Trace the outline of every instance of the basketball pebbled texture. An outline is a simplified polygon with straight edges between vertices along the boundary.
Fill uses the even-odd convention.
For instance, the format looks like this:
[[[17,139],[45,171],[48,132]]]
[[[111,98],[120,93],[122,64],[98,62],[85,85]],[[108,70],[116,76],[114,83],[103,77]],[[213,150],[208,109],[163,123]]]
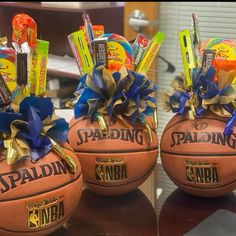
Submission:
[[[13,166],[9,166],[6,162],[6,160],[1,160],[0,183],[0,207],[1,211],[0,218],[0,235],[21,235],[46,235],[54,231],[63,225],[69,218],[76,208],[79,201],[82,189],[82,178],[81,169],[79,161],[72,151],[69,145],[65,145],[64,149],[66,153],[70,154],[77,163],[77,171],[74,175],[70,171],[63,160],[53,152],[50,152],[37,162],[32,162],[30,157]]]
[[[94,192],[103,195],[119,195],[130,191],[134,189],[144,182],[146,178],[150,175],[156,164],[158,152],[158,144],[156,132],[152,129],[153,142],[148,145],[148,140],[142,125],[131,126],[130,124],[119,121],[114,124],[109,124],[109,135],[103,136],[96,122],[91,123],[90,119],[84,118],[79,119],[72,119],[70,123],[70,131],[69,129],[68,139],[71,146],[77,154],[81,164],[85,186]]]
[[[163,132],[160,144],[161,158],[164,169],[172,181],[183,190],[191,194],[206,197],[215,197],[225,195],[233,191],[236,187],[236,134],[234,133],[229,137],[224,137],[223,133],[226,124],[227,118],[222,118],[210,112],[194,120],[189,120],[187,116],[175,115],[169,122]]]

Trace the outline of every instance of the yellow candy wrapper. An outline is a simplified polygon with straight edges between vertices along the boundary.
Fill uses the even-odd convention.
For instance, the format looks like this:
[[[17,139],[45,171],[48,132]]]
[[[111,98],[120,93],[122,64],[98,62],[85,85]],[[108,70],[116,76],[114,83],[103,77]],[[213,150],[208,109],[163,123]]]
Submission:
[[[187,86],[191,86],[192,84],[192,69],[196,67],[196,62],[194,56],[194,51],[193,51],[191,35],[189,30],[184,30],[179,32],[179,39],[181,50],[183,63],[185,75],[186,77]]]
[[[89,72],[93,69],[94,66],[92,58],[85,38],[84,33],[82,30],[80,30],[68,35],[68,39],[74,56],[78,65],[79,70],[81,75],[85,74]]]
[[[142,60],[141,61],[138,66],[136,72],[143,74],[146,74],[148,71],[150,67],[152,62],[157,54],[160,47],[165,38],[165,34],[162,32],[158,32],[152,39],[148,47],[148,48],[145,53]]]
[[[49,46],[49,42],[44,40],[41,40],[37,39],[37,43],[36,48],[33,52],[31,58],[31,62],[29,74],[30,89],[31,93],[37,96],[44,96],[46,93],[46,88],[47,70],[48,56]]]

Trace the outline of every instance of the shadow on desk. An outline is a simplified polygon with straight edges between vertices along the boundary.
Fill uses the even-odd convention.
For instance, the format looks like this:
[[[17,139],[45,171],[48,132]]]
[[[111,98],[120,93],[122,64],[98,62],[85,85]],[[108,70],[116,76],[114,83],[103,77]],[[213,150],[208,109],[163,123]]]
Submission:
[[[76,235],[77,236],[157,236],[157,226],[155,210],[149,200],[142,191],[138,189],[122,196],[109,197],[97,195],[85,189],[82,194],[81,199],[76,212],[67,223],[66,228],[62,228],[50,235],[53,236],[72,236]]]
[[[162,165],[158,162],[156,170],[158,172],[154,175],[156,179],[155,184],[151,181],[145,181],[142,191],[138,189],[127,194],[114,197],[99,196],[85,189],[82,194],[80,202],[75,213],[67,223],[66,228],[62,228],[50,235],[51,236],[141,236],[182,236],[188,232],[216,211],[220,209],[224,209],[236,213],[236,192],[223,197],[215,198],[204,198],[190,195],[177,188],[164,172]],[[154,199],[149,196],[151,187],[152,191],[156,193]],[[153,205],[152,199],[156,202]]]
[[[223,197],[213,198],[207,198],[194,196],[186,193],[176,187],[171,185],[170,181],[163,171],[163,168],[159,166],[158,169],[159,170],[158,175],[163,174],[159,179],[163,178],[159,185],[157,180],[157,185],[162,187],[164,193],[157,202],[156,209],[157,218],[158,224],[158,236],[182,236],[191,230],[200,223],[211,215],[218,210],[222,209],[230,211],[236,213],[236,191],[230,194]],[[169,190],[165,192],[166,188]]]

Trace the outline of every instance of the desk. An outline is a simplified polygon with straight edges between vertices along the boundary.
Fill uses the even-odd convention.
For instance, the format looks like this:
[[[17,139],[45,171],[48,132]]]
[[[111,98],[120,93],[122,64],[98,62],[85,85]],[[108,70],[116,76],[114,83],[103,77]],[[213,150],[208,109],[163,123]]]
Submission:
[[[166,175],[160,163],[158,163],[155,170],[157,178],[157,191],[156,199],[151,203],[150,198],[146,193],[138,189],[125,195],[113,197],[106,197],[97,195],[85,189],[82,194],[80,202],[75,213],[67,223],[65,228],[61,228],[49,236],[127,236],[181,236],[190,230],[218,209],[224,209],[236,212],[236,192],[224,197],[210,199],[192,196],[183,192],[172,183]],[[150,184],[150,181],[146,181],[144,185]]]

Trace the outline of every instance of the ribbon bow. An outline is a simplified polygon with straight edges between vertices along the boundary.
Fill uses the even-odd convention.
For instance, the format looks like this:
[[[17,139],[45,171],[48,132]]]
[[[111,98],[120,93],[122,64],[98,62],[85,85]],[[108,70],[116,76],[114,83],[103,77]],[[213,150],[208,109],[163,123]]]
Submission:
[[[133,124],[139,120],[148,129],[145,120],[145,116],[154,115],[156,118],[156,110],[155,99],[150,95],[157,90],[157,86],[151,81],[144,76],[128,69],[123,66],[119,71],[112,74],[102,65],[97,65],[92,71],[81,78],[75,93],[76,98],[69,102],[69,106],[74,108],[74,115],[76,119],[84,116],[97,121],[103,133],[108,133],[108,126],[104,117],[107,115],[113,123],[117,119],[123,120],[124,118],[129,120]],[[158,127],[156,123],[154,127]]]
[[[6,112],[0,113],[0,118],[1,122],[0,129],[0,133],[5,135],[3,142],[4,146],[7,150],[7,163],[12,164],[26,156],[31,156],[33,160],[37,161],[45,155],[52,149],[57,152],[58,143],[66,143],[69,126],[65,120],[56,116],[53,112],[53,104],[49,98],[31,97],[27,97],[20,103],[19,112]],[[65,159],[70,166],[75,169],[77,164],[60,149],[60,154],[61,158]]]
[[[201,115],[205,111],[209,109],[216,114],[225,117],[230,117],[227,123],[224,131],[224,135],[228,135],[232,134],[233,130],[233,126],[236,120],[235,102],[236,98],[236,84],[232,84],[232,79],[227,77],[225,73],[221,72],[216,75],[216,70],[212,66],[205,72],[200,68],[194,68],[192,78],[192,87],[187,87],[185,78],[183,75],[175,77],[171,84],[174,91],[171,93],[166,91],[163,96],[163,106],[164,110],[173,112],[179,114],[184,114],[187,110],[189,113],[189,118],[192,119]],[[217,75],[219,77],[218,81],[214,80]]]

